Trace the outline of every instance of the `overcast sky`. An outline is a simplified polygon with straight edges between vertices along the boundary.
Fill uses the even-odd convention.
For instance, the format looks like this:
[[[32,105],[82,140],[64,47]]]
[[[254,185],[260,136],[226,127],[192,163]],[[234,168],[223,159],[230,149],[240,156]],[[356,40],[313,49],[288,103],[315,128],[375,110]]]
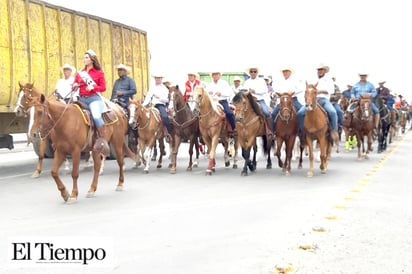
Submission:
[[[408,1],[394,0],[378,0],[373,2],[361,0],[332,1],[322,0],[299,0],[277,1],[260,0],[228,2],[221,0],[198,1],[176,0],[124,1],[47,0],[47,2],[117,21],[147,31],[149,48],[152,57],[150,70],[161,70],[169,77],[178,80],[186,79],[185,72],[190,71],[241,71],[250,66],[259,66],[265,74],[273,75],[274,79],[281,76],[279,69],[284,66],[293,66],[301,79],[313,79],[316,75],[316,67],[320,62],[330,66],[333,75],[343,90],[347,84],[359,81],[358,73],[369,73],[369,80],[375,84],[379,81],[386,80],[388,87],[412,99],[412,92],[408,88],[410,74],[409,69],[412,59],[412,45],[410,34],[412,23]]]

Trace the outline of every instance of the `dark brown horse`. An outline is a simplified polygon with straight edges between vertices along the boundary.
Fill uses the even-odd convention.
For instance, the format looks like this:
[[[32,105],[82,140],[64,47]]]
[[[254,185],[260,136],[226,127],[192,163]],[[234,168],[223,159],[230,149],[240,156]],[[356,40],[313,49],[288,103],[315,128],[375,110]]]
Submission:
[[[374,124],[374,119],[371,104],[371,98],[370,94],[363,94],[360,98],[355,109],[352,114],[352,119],[351,126],[354,130],[356,134],[358,142],[358,152],[357,159],[361,161],[363,155],[367,160],[368,158],[369,151],[372,151],[373,132]],[[367,139],[367,149],[365,149],[365,136]],[[361,153],[361,145],[362,147],[362,154]]]
[[[157,141],[159,142],[160,154],[157,165],[157,169],[162,167],[162,161],[165,149],[164,138],[164,132],[163,123],[161,119],[160,112],[154,107],[146,108],[137,100],[130,99],[129,110],[129,125],[137,130],[138,134],[138,147],[139,147],[137,155],[138,159],[137,162],[139,163],[141,158],[145,166],[143,172],[147,174],[150,168],[150,163],[153,151]]]
[[[330,155],[332,146],[332,137],[331,139],[328,123],[328,118],[326,113],[317,102],[317,90],[315,86],[310,85],[306,85],[305,97],[306,109],[306,113],[304,119],[304,127],[306,139],[306,144],[309,149],[309,159],[310,165],[307,174],[308,177],[312,177],[314,172],[313,162],[314,160],[313,145],[313,141],[317,141],[319,146],[320,152],[320,161],[321,159],[320,168],[322,173],[326,173],[328,165],[328,156]]]
[[[81,152],[85,150],[91,151],[96,139],[96,134],[87,117],[77,104],[65,104],[55,100],[49,100],[41,93],[40,98],[34,97],[30,99],[33,110],[31,120],[32,129],[29,133],[33,134],[38,130],[42,138],[51,138],[55,149],[51,174],[64,201],[69,202],[74,202],[78,196],[78,187],[79,167]],[[130,153],[125,142],[125,136],[128,130],[127,117],[120,107],[112,103],[107,101],[117,118],[116,122],[109,125],[104,125],[106,128],[106,139],[111,145],[115,152],[117,162],[119,166],[119,177],[116,189],[118,191],[123,190],[124,180],[124,173],[123,169],[124,159],[124,151]],[[73,166],[71,174],[73,181],[72,193],[70,195],[59,176],[59,169],[67,155],[71,155]],[[101,163],[101,153],[93,151],[92,155],[94,163],[94,172],[93,179],[86,197],[93,197],[97,189],[99,175]]]
[[[199,114],[199,127],[202,139],[206,145],[209,156],[209,163],[206,171],[206,175],[211,175],[215,170],[216,161],[215,159],[216,151],[219,141],[222,142],[224,149],[224,158],[226,167],[230,166],[228,150],[228,135],[225,114],[214,106],[215,104],[201,85],[195,88],[193,93],[193,97],[196,103],[197,110]]]
[[[193,167],[198,167],[199,161],[199,145],[198,138],[200,134],[198,116],[193,114],[188,104],[186,104],[183,98],[183,95],[178,86],[170,86],[170,96],[169,109],[171,109],[174,115],[170,120],[173,126],[172,135],[172,143],[170,172],[174,174],[176,170],[178,150],[183,138],[183,140],[189,140],[189,163],[186,170],[191,171]],[[196,151],[196,157],[194,163],[193,163],[192,159],[194,147]]]
[[[266,168],[270,169],[272,166],[270,155],[271,144],[268,145],[265,127],[265,119],[259,105],[253,95],[246,91],[239,91],[232,100],[232,101],[236,108],[235,114],[236,128],[238,133],[237,140],[242,150],[242,155],[245,161],[244,166],[241,172],[241,176],[248,176],[248,167],[250,171],[255,171],[256,167],[256,155],[257,151],[256,138],[261,136],[264,142],[263,146],[264,152],[267,157],[267,164]],[[250,158],[250,153],[253,146],[254,152],[252,160]]]
[[[290,175],[291,169],[291,164],[292,156],[296,138],[298,134],[298,125],[297,114],[293,104],[293,98],[294,92],[285,92],[283,93],[276,93],[279,99],[280,106],[280,110],[278,115],[275,120],[276,134],[276,146],[277,148],[276,155],[278,158],[278,165],[286,175]],[[304,146],[299,145],[300,149],[299,168],[303,167],[302,166],[302,158],[303,150]],[[285,160],[284,163],[281,159],[281,149],[283,144],[285,144]]]
[[[351,102],[345,95],[341,95],[341,97],[338,102],[343,112],[343,130],[345,137],[345,151],[347,152],[354,147],[357,143],[356,135],[351,126],[352,115],[349,111],[349,106]]]

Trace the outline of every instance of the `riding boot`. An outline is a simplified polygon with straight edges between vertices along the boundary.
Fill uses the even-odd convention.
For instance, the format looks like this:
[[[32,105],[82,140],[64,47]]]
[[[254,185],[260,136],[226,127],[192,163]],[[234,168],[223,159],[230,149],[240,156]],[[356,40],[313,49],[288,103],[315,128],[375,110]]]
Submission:
[[[102,126],[97,129],[98,133],[98,137],[94,145],[93,150],[102,154],[106,157],[109,156],[110,152],[110,149],[108,143],[106,139],[106,135],[105,126]]]
[[[270,115],[269,117],[265,117],[265,122],[266,134],[269,140],[273,139],[273,123]]]

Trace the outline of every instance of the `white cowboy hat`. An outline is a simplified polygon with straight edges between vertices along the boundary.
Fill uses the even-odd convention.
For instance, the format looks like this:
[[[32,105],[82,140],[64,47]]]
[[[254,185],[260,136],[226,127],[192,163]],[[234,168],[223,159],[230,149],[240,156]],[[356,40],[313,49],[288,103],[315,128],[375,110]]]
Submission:
[[[94,50],[90,49],[89,49],[85,52],[87,53],[91,56],[97,56],[96,52]]]
[[[117,67],[117,70],[123,69],[124,70],[127,72],[131,71],[129,70],[131,69],[127,66],[123,64],[119,64]]]
[[[76,73],[76,68],[67,63],[63,65],[61,69],[62,71],[62,72],[66,69],[70,69],[72,74],[72,75]]]
[[[286,67],[282,67],[280,71],[282,72],[285,71],[291,71],[289,72],[294,73],[294,69],[293,69],[289,66],[284,66]]]
[[[273,82],[272,81],[272,79],[268,76],[266,75],[262,78],[265,80],[269,80],[269,83]]]
[[[362,72],[358,73],[358,76],[360,76],[364,75],[369,76],[367,75],[369,74],[364,71],[360,71]]]
[[[248,67],[247,69],[246,67],[245,73],[250,76],[250,70],[255,69],[253,70],[257,70],[257,75],[259,75],[260,71],[259,67]]]
[[[385,84],[387,82],[384,80],[380,80],[382,81],[378,82],[378,84]]]
[[[189,71],[188,73],[187,71],[187,75],[194,75],[197,79],[199,77],[198,73],[193,71]]]
[[[241,78],[239,76],[235,76],[233,80],[234,81],[241,81]]]
[[[328,73],[330,69],[329,66],[327,66],[322,63],[318,65],[316,69],[319,70],[320,69],[324,69],[326,73]]]
[[[151,75],[153,78],[164,78],[165,77],[164,74],[160,73],[161,72],[157,72]]]
[[[214,74],[218,74],[222,75],[222,72],[218,71],[212,71],[211,73],[210,71],[210,76],[212,76]]]

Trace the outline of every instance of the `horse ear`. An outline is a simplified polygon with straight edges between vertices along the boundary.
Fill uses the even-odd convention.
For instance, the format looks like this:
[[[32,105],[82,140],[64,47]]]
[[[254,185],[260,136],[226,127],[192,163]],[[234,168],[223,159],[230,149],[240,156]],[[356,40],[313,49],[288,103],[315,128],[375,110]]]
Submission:
[[[18,85],[19,83],[20,88],[23,88],[24,84],[19,80]]]
[[[44,94],[41,94],[40,98],[40,102],[43,104],[46,100],[46,98]]]

